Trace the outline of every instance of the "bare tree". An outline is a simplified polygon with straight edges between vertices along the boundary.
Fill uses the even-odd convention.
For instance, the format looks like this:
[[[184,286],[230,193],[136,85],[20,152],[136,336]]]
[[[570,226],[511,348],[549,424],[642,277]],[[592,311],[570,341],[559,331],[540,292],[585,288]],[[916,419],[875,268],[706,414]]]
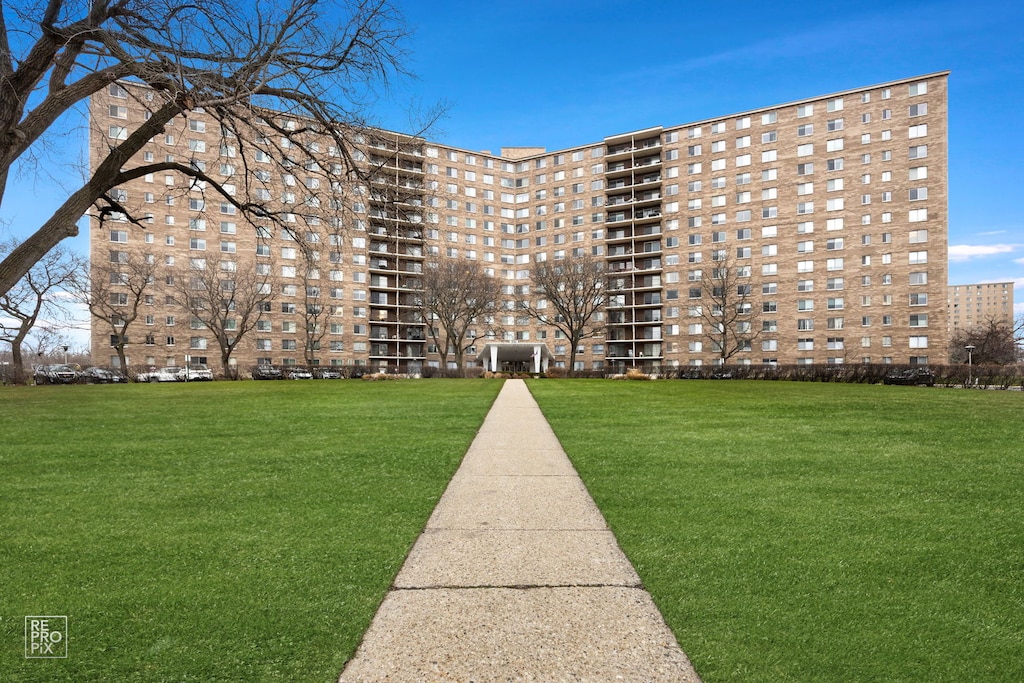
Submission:
[[[492,323],[498,300],[501,296],[501,285],[497,279],[486,274],[481,266],[474,261],[445,257],[433,257],[426,262],[421,276],[423,317],[427,324],[428,335],[437,347],[443,369],[447,367],[448,353],[452,354],[457,369],[464,370],[464,354],[475,342],[480,333],[495,332]],[[475,335],[471,333],[474,325],[482,325]]]
[[[238,379],[237,371],[230,362],[233,353],[261,319],[264,303],[270,301],[274,294],[269,267],[263,268],[251,261],[216,260],[191,263],[187,275],[175,281],[174,301],[209,330],[218,345],[222,371],[225,377]]]
[[[737,353],[751,350],[754,342],[760,334],[759,311],[755,308],[749,266],[741,266],[723,250],[717,259],[713,259],[701,273],[700,279],[701,299],[699,306],[695,308],[701,321],[704,338],[718,356],[722,364],[726,363]]]
[[[950,364],[964,364],[968,362],[967,346],[975,347],[970,352],[971,361],[975,364],[1005,365],[1017,362],[1019,353],[1017,346],[1020,328],[1001,317],[993,316],[980,321],[971,327],[955,332],[950,342]]]
[[[588,254],[578,256],[568,255],[563,259],[552,262],[534,262],[530,272],[534,298],[523,295],[518,296],[516,304],[519,310],[542,324],[550,325],[562,331],[570,345],[570,359],[567,375],[572,376],[579,344],[583,339],[595,336],[604,329],[599,323],[597,314],[605,304],[606,268],[604,260]]]
[[[134,129],[110,129],[105,149],[93,149],[95,162],[86,181],[28,238],[0,263],[0,293],[10,290],[55,244],[78,233],[77,220],[92,208],[101,223],[111,217],[138,220],[115,191],[120,185],[153,172],[173,172],[192,179],[246,216],[271,221],[293,216],[298,208],[256,199],[252,169],[245,168],[243,186],[231,191],[196,165],[179,159],[142,163],[140,149],[169,125],[184,125],[187,113],[200,107],[220,124],[225,155],[247,165],[257,150],[268,154],[282,169],[323,157],[318,146],[330,140],[332,162],[307,164],[306,172],[322,180],[307,185],[300,207],[307,212],[326,208],[334,179],[356,171],[350,143],[365,124],[362,113],[377,87],[402,71],[400,43],[406,32],[390,0],[350,0],[339,4],[315,0],[282,0],[258,3],[240,3],[222,0],[187,3],[180,0],[96,0],[86,3],[63,0],[38,0],[5,7],[0,16],[0,191],[4,191],[11,166],[32,154],[48,132],[94,94],[112,89],[146,107],[146,119]],[[126,85],[145,85],[144,95]]]
[[[331,309],[324,303],[325,299],[322,289],[319,257],[319,251],[310,247],[317,245],[319,238],[314,238],[315,233],[310,233],[307,237],[303,250],[302,270],[301,274],[302,302],[299,312],[302,320],[301,339],[305,364],[310,367],[318,365],[316,356],[328,331],[328,320]],[[318,241],[310,243],[311,238]]]
[[[0,297],[0,310],[6,318],[0,320],[0,340],[10,343],[13,365],[19,374],[24,374],[23,346],[30,333],[39,326],[53,332],[54,324],[59,320],[67,321],[70,315],[67,308],[68,298],[61,299],[60,295],[69,291],[77,280],[84,276],[85,264],[81,257],[58,246],[33,265],[17,284]],[[0,254],[11,253],[17,246],[17,241],[12,239],[0,245]]]
[[[108,326],[111,331],[110,344],[116,351],[121,371],[128,371],[125,348],[129,341],[128,331],[140,315],[140,309],[148,296],[153,296],[158,268],[152,258],[127,252],[112,250],[108,262],[92,265],[89,278],[85,278],[78,284],[77,293],[81,301],[86,304],[93,318]]]

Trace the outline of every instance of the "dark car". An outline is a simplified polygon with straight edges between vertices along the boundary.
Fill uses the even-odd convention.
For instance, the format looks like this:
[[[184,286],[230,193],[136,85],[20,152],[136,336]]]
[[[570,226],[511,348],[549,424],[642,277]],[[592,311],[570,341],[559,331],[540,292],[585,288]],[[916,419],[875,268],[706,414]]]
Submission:
[[[33,375],[36,384],[70,384],[75,382],[78,377],[78,373],[76,369],[69,365],[42,365],[35,368]]]
[[[79,381],[84,383],[91,384],[126,383],[128,381],[126,377],[112,370],[98,367],[89,367],[82,371],[79,376]]]
[[[257,365],[252,368],[251,375],[254,380],[278,380],[283,379],[283,375],[280,369],[271,365]]]
[[[935,381],[935,376],[933,372],[926,368],[912,368],[907,370],[895,371],[890,373],[884,378],[883,383],[887,385],[931,386],[933,386]]]

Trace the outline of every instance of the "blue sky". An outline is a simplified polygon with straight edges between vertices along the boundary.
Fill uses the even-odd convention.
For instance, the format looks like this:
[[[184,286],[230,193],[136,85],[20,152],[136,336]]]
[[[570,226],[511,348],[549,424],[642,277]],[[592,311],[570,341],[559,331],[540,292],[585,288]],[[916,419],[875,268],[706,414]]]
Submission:
[[[941,2],[882,1],[797,3],[773,2],[694,3],[665,0],[518,0],[514,2],[397,0],[415,34],[406,45],[415,79],[397,82],[374,110],[378,124],[398,130],[414,130],[408,110],[446,103],[448,112],[429,137],[465,149],[498,151],[502,146],[541,146],[554,150],[598,141],[607,135],[658,125],[668,126],[938,71],[950,70],[949,135],[949,202],[950,284],[1015,280],[1017,309],[1024,313],[1024,216],[1007,200],[1019,191],[1024,144],[1020,123],[1024,109],[1024,2]],[[19,172],[0,209],[0,236],[24,236],[48,216],[80,174],[73,170],[83,159],[84,142],[69,135],[57,144],[36,172]],[[77,249],[88,251],[84,235],[71,242]]]

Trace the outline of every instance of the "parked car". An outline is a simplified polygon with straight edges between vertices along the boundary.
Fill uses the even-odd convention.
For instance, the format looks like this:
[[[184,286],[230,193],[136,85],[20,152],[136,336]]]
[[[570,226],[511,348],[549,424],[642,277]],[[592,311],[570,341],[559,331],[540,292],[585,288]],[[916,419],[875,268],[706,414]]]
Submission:
[[[341,379],[342,375],[341,372],[332,368],[326,367],[314,370],[314,377],[320,379]]]
[[[214,378],[213,373],[206,365],[200,364],[196,364],[181,369],[179,372],[178,381],[212,381]]]
[[[313,374],[306,368],[298,367],[289,370],[286,378],[296,380],[309,379],[313,379]]]
[[[933,386],[935,381],[935,375],[930,369],[924,368],[912,368],[904,370],[894,371],[890,373],[884,378],[883,383],[888,385]]]
[[[254,380],[278,380],[283,379],[283,375],[280,369],[271,365],[256,365],[251,370],[251,375]]]
[[[33,374],[34,380],[36,384],[70,384],[75,382],[78,377],[77,369],[69,365],[59,364],[57,365],[42,365],[35,368]]]
[[[164,367],[166,368],[152,369],[147,372],[139,373],[136,377],[136,382],[149,382],[153,383],[160,382],[177,382],[183,369],[176,367]]]
[[[94,366],[85,369],[79,375],[79,381],[85,383],[92,384],[124,383],[128,381],[124,375],[109,369]]]

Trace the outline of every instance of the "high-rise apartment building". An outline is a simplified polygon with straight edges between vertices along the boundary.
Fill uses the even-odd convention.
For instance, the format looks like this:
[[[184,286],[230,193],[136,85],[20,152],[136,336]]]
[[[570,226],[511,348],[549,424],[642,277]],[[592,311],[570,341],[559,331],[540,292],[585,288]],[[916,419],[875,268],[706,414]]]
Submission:
[[[338,163],[344,152],[312,136],[292,155],[267,132],[244,151],[202,110],[178,118],[132,164],[171,159],[201,167],[231,192],[241,187],[279,203],[293,230],[246,221],[233,205],[173,171],[150,173],[117,190],[123,204],[143,219],[137,224],[92,218],[92,269],[110,269],[114,297],[119,264],[143,259],[158,268],[128,337],[130,364],[181,364],[186,356],[218,365],[217,340],[180,305],[173,289],[206,269],[220,273],[225,292],[238,286],[238,273],[251,269],[268,278],[269,298],[260,304],[262,316],[234,354],[239,368],[259,363],[350,365],[416,373],[440,362],[417,306],[419,275],[432,254],[476,261],[501,282],[506,297],[495,316],[500,341],[540,343],[564,366],[570,354],[560,333],[521,316],[512,303],[516,296],[530,296],[530,264],[587,253],[604,260],[610,275],[599,336],[584,340],[577,362],[579,369],[705,365],[722,361],[705,312],[714,306],[701,285],[726,266],[733,275],[723,305],[741,307],[745,339],[728,363],[944,363],[947,356],[947,75],[941,72],[688,123],[618,134],[570,149],[508,148],[497,154],[470,151],[388,131],[366,131],[351,152],[352,163],[377,170],[362,182],[334,182],[306,171]],[[94,160],[144,120],[152,98],[142,89],[125,82],[92,98]],[[93,353],[110,346],[110,330],[93,324]],[[274,155],[288,155],[286,172],[268,163]],[[275,127],[295,125],[282,116]],[[478,328],[482,349],[487,325]]]
[[[947,317],[950,336],[968,330],[976,325],[985,325],[994,321],[1002,322],[1012,328],[1014,321],[1014,299],[1013,294],[1014,284],[1010,282],[996,282],[992,283],[953,285],[948,286]]]

